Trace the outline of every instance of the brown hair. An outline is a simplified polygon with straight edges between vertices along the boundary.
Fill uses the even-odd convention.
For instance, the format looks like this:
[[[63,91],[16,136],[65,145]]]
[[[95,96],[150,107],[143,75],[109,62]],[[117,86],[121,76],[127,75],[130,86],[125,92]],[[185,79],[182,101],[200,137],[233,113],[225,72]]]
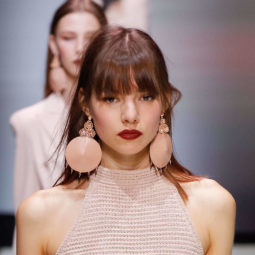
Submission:
[[[116,26],[106,26],[96,35],[88,47],[85,54],[83,63],[80,72],[78,84],[74,96],[62,140],[60,144],[64,141],[69,142],[79,135],[79,131],[87,119],[87,117],[82,110],[79,101],[79,91],[83,89],[85,97],[85,102],[88,103],[91,97],[93,91],[98,98],[104,93],[125,94],[132,92],[134,81],[140,91],[147,91],[160,98],[166,110],[165,113],[166,121],[170,128],[170,136],[172,135],[171,128],[171,121],[172,109],[181,97],[181,93],[169,82],[167,69],[163,55],[161,51],[157,45],[149,35],[137,29],[129,29]],[[188,199],[187,195],[180,185],[179,182],[188,182],[197,180],[200,178],[195,176],[188,170],[178,163],[173,154],[170,162],[163,173],[177,188],[184,201]],[[89,180],[89,173],[83,173],[80,177],[78,172],[72,170],[65,161],[65,168],[61,177],[59,178],[60,184],[65,184],[70,183],[75,180]],[[170,95],[170,103],[167,95]],[[94,138],[99,140],[99,136]]]
[[[87,12],[92,14],[96,17],[99,22],[100,25],[103,26],[107,24],[107,20],[103,10],[102,8],[91,0],[67,0],[57,9],[53,17],[50,28],[50,34],[55,35],[57,25],[61,18],[68,14],[76,12]],[[50,64],[52,60],[53,56],[48,46],[48,53],[46,71],[46,79],[44,92],[44,96],[46,97],[53,92],[49,85],[49,78]]]

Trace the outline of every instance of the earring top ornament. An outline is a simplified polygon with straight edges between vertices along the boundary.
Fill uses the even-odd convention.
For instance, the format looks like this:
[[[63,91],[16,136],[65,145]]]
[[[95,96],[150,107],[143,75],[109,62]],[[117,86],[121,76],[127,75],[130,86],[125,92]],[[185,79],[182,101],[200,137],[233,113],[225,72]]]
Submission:
[[[93,129],[94,125],[93,127],[93,123],[90,116],[87,122],[86,120],[85,124],[84,122],[84,127],[79,131],[79,135],[82,136],[93,138],[96,134],[95,130]]]
[[[167,133],[169,132],[169,128],[167,124],[166,123],[164,116],[164,114],[161,114],[160,119],[159,129],[159,133],[164,134],[162,133]]]

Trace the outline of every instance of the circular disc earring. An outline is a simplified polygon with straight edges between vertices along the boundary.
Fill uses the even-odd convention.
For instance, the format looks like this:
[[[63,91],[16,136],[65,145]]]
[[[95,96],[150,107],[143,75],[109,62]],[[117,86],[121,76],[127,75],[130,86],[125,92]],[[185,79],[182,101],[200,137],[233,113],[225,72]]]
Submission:
[[[158,132],[156,136],[152,142],[150,146],[150,157],[153,164],[158,168],[164,168],[170,161],[172,154],[172,145],[171,138],[169,134],[169,128],[165,121],[164,114],[161,114],[159,128]]]
[[[93,124],[89,115],[89,119],[85,123],[83,128],[79,131],[80,136],[75,138],[70,141],[66,148],[65,157],[66,155],[66,160],[69,165],[72,169],[82,173],[91,171],[96,168],[100,163],[102,156],[102,152],[99,143],[93,138],[96,133],[93,128]]]

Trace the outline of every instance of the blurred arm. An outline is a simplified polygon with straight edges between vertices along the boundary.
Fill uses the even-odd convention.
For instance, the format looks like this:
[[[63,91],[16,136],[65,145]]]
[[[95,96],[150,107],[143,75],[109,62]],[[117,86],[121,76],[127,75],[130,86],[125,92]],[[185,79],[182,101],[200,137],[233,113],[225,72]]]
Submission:
[[[40,184],[35,167],[36,167],[34,161],[36,151],[33,151],[32,142],[32,133],[30,132],[32,127],[30,127],[29,120],[26,115],[22,112],[18,112],[11,116],[10,123],[16,136],[16,144],[14,174],[14,206],[16,212],[20,203],[27,197],[35,191],[40,190]]]

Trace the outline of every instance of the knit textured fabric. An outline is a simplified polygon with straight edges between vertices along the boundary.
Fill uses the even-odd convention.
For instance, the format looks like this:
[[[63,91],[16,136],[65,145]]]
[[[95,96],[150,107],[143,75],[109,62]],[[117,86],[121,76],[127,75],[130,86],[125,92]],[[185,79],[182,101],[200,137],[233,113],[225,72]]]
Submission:
[[[102,254],[113,255],[165,254],[176,255],[199,255],[203,254],[202,246],[197,234],[192,224],[185,205],[176,188],[170,181],[163,176],[157,175],[154,170],[149,169],[127,170],[114,170],[105,168],[100,166],[95,174],[91,175],[90,182],[85,195],[81,211],[74,224],[68,232],[60,247],[58,248],[57,255],[79,255],[83,254],[96,255]]]

